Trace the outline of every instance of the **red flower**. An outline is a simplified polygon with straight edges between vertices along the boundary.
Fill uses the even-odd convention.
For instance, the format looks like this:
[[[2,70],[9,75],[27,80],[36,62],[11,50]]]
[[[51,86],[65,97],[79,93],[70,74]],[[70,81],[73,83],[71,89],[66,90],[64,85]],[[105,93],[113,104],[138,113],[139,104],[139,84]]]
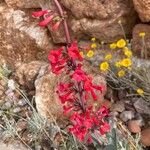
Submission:
[[[60,74],[62,70],[65,66],[67,59],[68,58],[64,58],[63,55],[62,50],[63,52],[63,48],[61,48],[57,50],[51,50],[49,55],[48,58],[51,64],[52,72],[56,74]]]
[[[70,90],[73,85],[73,83],[60,83],[57,88],[58,93],[60,93],[65,92]]]
[[[54,16],[52,15],[49,16],[44,19],[44,20],[39,23],[39,26],[44,27],[49,24],[52,20]]]
[[[79,51],[78,47],[77,42],[73,42],[69,48],[68,49],[68,54],[70,57],[70,58],[74,60],[77,59],[82,61],[83,59],[79,52]]]
[[[104,122],[101,126],[99,130],[101,135],[103,135],[110,131],[110,125],[106,122]]]
[[[62,47],[57,50],[51,50],[48,56],[48,60],[52,63],[57,63],[59,60],[60,58],[61,60],[63,48]]]
[[[61,21],[56,22],[52,27],[52,30],[55,31],[58,29],[61,23]]]
[[[79,68],[78,66],[72,75],[72,79],[78,82],[80,82],[86,80],[87,77],[85,73],[81,68],[79,65]]]
[[[35,12],[32,13],[32,17],[33,17],[37,18],[42,16],[48,13],[50,11],[48,10],[43,10]]]

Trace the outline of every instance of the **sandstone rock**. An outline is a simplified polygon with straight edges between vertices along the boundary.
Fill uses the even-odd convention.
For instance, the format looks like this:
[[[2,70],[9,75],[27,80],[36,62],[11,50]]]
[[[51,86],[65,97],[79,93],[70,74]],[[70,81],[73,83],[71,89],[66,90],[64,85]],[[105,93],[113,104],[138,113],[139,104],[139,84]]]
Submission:
[[[146,128],[148,129],[144,129],[141,133],[141,141],[144,146],[150,146],[150,128]]]
[[[36,1],[32,0],[12,0],[14,1],[10,0],[5,0],[5,1],[9,7],[20,8],[38,8],[42,7],[43,4],[44,6],[44,0],[34,0]]]
[[[146,24],[139,24],[135,26],[133,30],[133,35],[132,48],[136,55],[140,57],[141,56],[141,52],[143,48],[144,45],[147,51],[147,57],[150,57],[150,44],[149,46],[150,40],[150,25]],[[146,34],[144,38],[145,44],[143,45],[142,39],[139,35],[140,32],[145,32],[145,34]]]
[[[150,20],[150,0],[133,0],[134,6],[139,15],[140,19],[144,22],[149,22]]]
[[[122,25],[124,29],[124,30],[127,35],[131,35],[132,31],[132,29],[134,26],[136,22],[137,17],[136,13],[133,8],[133,3],[129,0],[121,1],[115,0],[111,0],[111,2],[108,0],[103,1],[95,0],[60,0],[61,4],[66,8],[67,16],[66,16],[69,27],[72,37],[72,39],[77,38],[87,39],[90,37],[95,37],[100,40],[106,42],[113,42],[118,39],[124,36],[121,28]],[[66,41],[65,37],[64,28],[62,24],[61,26],[57,32],[53,31],[49,28],[50,31],[53,39],[54,43],[65,43]],[[50,9],[52,8],[56,9],[56,7],[53,2],[51,6],[46,6],[46,8]],[[122,21],[121,26],[117,23],[120,19]]]
[[[130,132],[135,133],[139,133],[141,130],[138,120],[130,120],[128,123],[128,128]]]
[[[68,9],[68,15],[69,20],[68,21],[69,25],[73,32],[75,37],[83,37],[83,38],[87,37],[87,35],[91,37],[95,37],[105,42],[115,41],[117,39],[121,37],[123,37],[123,33],[119,24],[118,23],[119,20],[122,20],[122,25],[124,28],[126,35],[131,34],[132,29],[135,23],[136,17],[135,11],[134,11],[132,2],[128,0],[121,1],[115,0],[110,0],[112,1],[107,0],[103,1],[95,0],[61,0],[62,6],[63,4],[67,11]]]
[[[134,112],[132,111],[124,111],[120,114],[120,118],[125,122],[127,122],[127,121],[132,119],[133,117],[134,119]]]
[[[42,59],[46,59],[49,51],[52,47],[52,45],[51,40],[47,34],[47,30],[38,26],[38,21],[29,16],[31,16],[31,14],[32,10],[28,9],[29,10],[17,10],[12,8],[8,8],[5,3],[1,3],[0,6],[0,20],[1,24],[0,29],[0,55],[2,55],[7,62],[13,66],[17,65],[17,63],[31,61],[31,60]]]
[[[33,61],[29,63],[25,63],[21,65],[17,68],[16,67],[15,76],[16,80],[17,78],[18,83],[24,86],[30,88],[28,89],[33,89],[34,87],[34,82],[37,76],[38,76],[39,70],[40,70],[42,66],[46,65],[47,63],[39,61]]]
[[[49,119],[49,121],[53,121],[53,117],[59,120],[64,122],[65,118],[66,120],[65,116],[62,115],[63,112],[62,105],[60,102],[56,93],[56,89],[55,88],[58,83],[66,80],[67,79],[69,78],[63,75],[59,76],[59,77],[54,74],[50,71],[48,67],[44,67],[40,69],[39,76],[38,76],[35,82],[36,93],[35,98],[36,106],[39,113],[43,116]],[[93,82],[97,84],[101,84],[105,86],[106,86],[106,83],[104,77],[101,76],[93,72],[93,71],[90,66],[86,66],[87,64],[85,63],[85,70],[87,73],[91,73],[92,71],[93,79],[94,79]],[[99,106],[103,100],[104,99],[104,95],[106,91],[105,91],[101,94],[99,94],[99,98],[97,106]],[[88,105],[93,104],[93,100],[89,100],[89,101]],[[42,73],[45,72],[44,74]]]

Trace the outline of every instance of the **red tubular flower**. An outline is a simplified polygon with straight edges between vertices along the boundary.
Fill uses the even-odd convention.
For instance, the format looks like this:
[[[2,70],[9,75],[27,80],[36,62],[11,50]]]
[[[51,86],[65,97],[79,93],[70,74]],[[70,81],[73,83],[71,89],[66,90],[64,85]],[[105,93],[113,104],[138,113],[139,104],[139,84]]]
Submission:
[[[49,16],[44,19],[44,20],[39,23],[39,26],[44,27],[49,24],[52,20],[54,16],[52,15]]]
[[[77,42],[73,42],[69,48],[68,49],[68,55],[69,55],[71,59],[75,60],[79,60],[82,61],[83,59],[79,52],[79,51],[78,47]]]
[[[56,22],[52,27],[52,30],[55,31],[58,29],[61,23],[61,21]]]
[[[65,66],[67,59],[68,58],[64,58],[63,55],[62,50],[63,52],[63,48],[61,48],[57,50],[51,50],[49,55],[48,58],[51,64],[52,72],[56,74],[60,74],[62,70]]]
[[[35,12],[32,13],[32,17],[33,17],[37,18],[42,16],[48,13],[50,11],[48,10],[43,10]]]
[[[73,80],[79,82],[86,80],[87,77],[85,73],[81,68],[82,67],[78,67],[74,72],[71,77],[72,77]]]
[[[104,122],[101,126],[99,130],[101,135],[103,135],[110,131],[110,125],[106,122]]]
[[[73,85],[73,83],[60,83],[57,88],[57,92],[60,93],[65,92],[70,90]]]
[[[51,50],[48,56],[48,60],[52,63],[57,63],[59,60],[60,59],[62,58],[62,54],[63,48],[62,47],[57,50]]]

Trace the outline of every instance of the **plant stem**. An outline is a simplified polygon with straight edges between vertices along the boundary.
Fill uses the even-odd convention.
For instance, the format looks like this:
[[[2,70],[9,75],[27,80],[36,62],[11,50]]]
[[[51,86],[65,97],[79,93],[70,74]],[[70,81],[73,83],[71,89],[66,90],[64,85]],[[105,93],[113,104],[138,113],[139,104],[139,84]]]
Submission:
[[[64,17],[64,14],[61,6],[59,2],[57,1],[59,0],[53,0],[58,9],[59,13],[62,18],[64,18],[63,21],[63,23],[65,31],[66,41],[66,42],[69,47],[71,43],[71,39],[68,27],[66,20]]]

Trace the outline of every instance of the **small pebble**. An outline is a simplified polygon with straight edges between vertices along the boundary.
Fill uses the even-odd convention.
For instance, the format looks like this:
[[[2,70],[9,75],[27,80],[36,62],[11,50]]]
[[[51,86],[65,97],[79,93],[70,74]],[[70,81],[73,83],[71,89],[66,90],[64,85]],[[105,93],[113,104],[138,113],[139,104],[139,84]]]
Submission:
[[[20,99],[18,102],[18,105],[21,106],[25,106],[27,103],[24,99]]]
[[[21,108],[19,107],[17,107],[12,110],[14,111],[12,112],[17,113],[21,111]]]
[[[134,112],[132,111],[123,111],[120,115],[120,119],[122,119],[122,121],[127,122],[129,120],[133,119],[134,117]]]
[[[145,146],[150,146],[150,128],[146,128],[148,129],[144,129],[141,133],[141,143]]]
[[[138,120],[130,120],[128,123],[128,127],[129,131],[133,133],[137,133],[141,132],[140,124]]]
[[[1,109],[4,110],[10,109],[12,105],[10,101],[6,101],[8,102],[5,102]]]

